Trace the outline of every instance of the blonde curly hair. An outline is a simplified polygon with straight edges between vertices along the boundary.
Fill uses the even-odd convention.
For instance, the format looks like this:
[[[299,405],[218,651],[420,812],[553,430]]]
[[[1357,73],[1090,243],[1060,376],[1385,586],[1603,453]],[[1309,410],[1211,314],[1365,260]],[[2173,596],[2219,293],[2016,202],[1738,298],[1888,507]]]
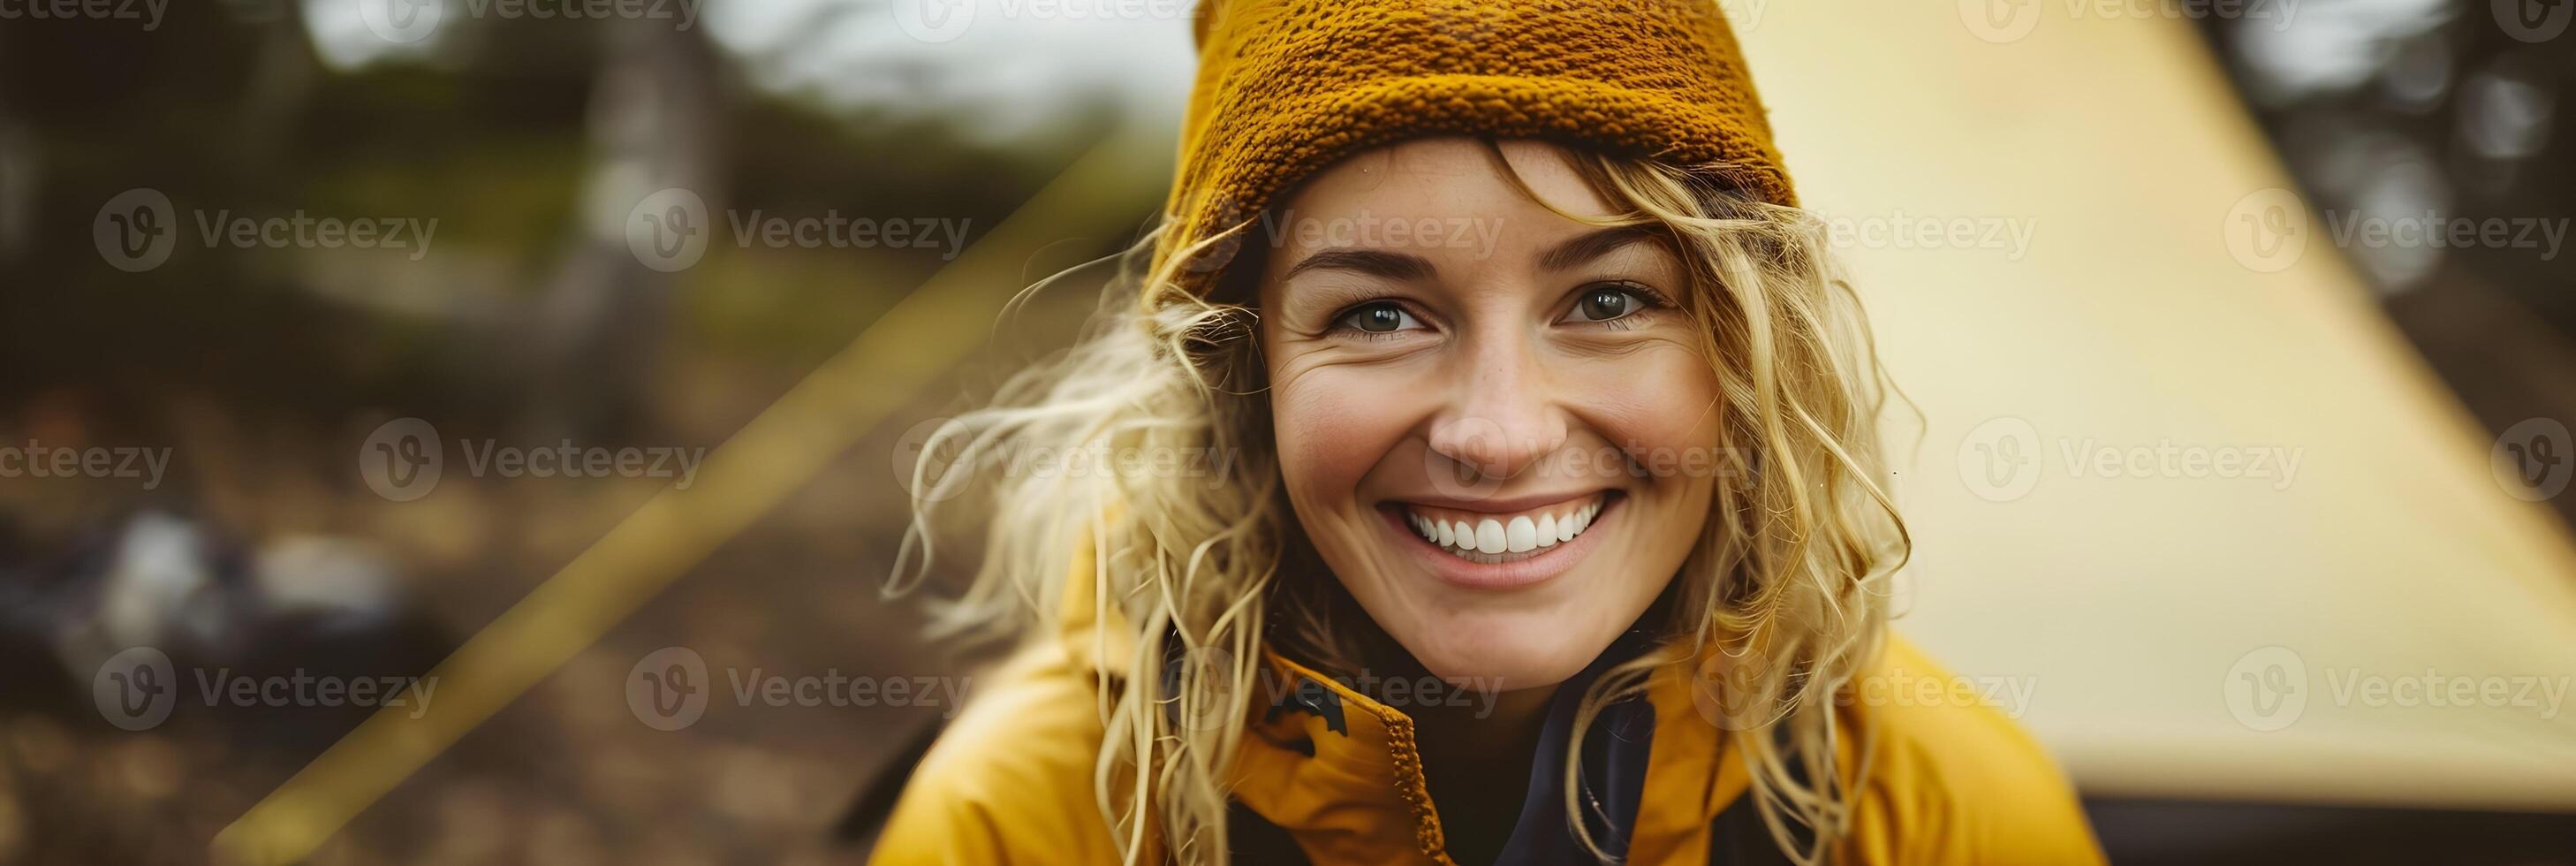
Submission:
[[[927,575],[935,539],[946,529],[981,529],[979,557],[963,592],[940,605],[942,635],[1047,633],[1068,614],[1066,565],[1091,552],[1091,608],[1120,626],[1099,702],[1106,732],[1095,772],[1095,796],[1131,865],[1165,851],[1179,863],[1227,862],[1227,773],[1245,726],[1186,724],[1185,719],[1240,718],[1254,694],[1263,643],[1333,676],[1353,673],[1370,623],[1296,530],[1275,458],[1250,282],[1258,277],[1233,251],[1252,230],[1250,221],[1186,238],[1166,224],[1128,252],[1087,332],[1069,352],[1012,376],[990,402],[934,435],[914,476],[916,514],[896,569],[897,588]],[[1856,297],[1831,263],[1823,223],[1806,212],[1732,192],[1730,166],[1680,166],[1566,150],[1578,173],[1620,214],[1587,222],[1648,227],[1668,240],[1693,276],[1682,304],[1695,319],[1720,388],[1723,479],[1695,547],[1650,615],[1662,645],[1596,679],[1582,700],[1565,770],[1566,812],[1585,845],[1608,860],[1581,820],[1580,743],[1601,709],[1642,692],[1656,668],[1693,659],[1744,660],[1725,678],[1729,748],[1744,754],[1758,807],[1777,844],[1800,863],[1820,863],[1851,820],[1855,767],[1837,767],[1840,740],[1868,740],[1833,713],[1836,694],[1878,649],[1889,610],[1884,584],[1910,553],[1910,539],[1885,487],[1877,424],[1890,388]],[[1040,448],[1055,453],[1226,455],[1226,484],[1156,472],[987,471]],[[1202,295],[1211,258],[1235,260]]]

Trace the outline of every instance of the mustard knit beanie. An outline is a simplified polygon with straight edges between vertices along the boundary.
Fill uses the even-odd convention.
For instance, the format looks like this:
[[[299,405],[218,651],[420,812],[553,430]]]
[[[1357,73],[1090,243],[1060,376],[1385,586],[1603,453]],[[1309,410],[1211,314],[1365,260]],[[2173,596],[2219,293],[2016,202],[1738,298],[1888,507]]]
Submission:
[[[1345,155],[1398,140],[1440,134],[1537,139],[1695,168],[1716,165],[1722,181],[1760,200],[1794,206],[1794,194],[1733,32],[1713,0],[1203,0],[1194,24],[1201,61],[1184,125],[1176,182],[1167,209],[1180,239],[1204,238],[1253,218],[1278,194]],[[1219,269],[1234,251],[1226,244],[1191,262],[1184,272],[1203,274]]]

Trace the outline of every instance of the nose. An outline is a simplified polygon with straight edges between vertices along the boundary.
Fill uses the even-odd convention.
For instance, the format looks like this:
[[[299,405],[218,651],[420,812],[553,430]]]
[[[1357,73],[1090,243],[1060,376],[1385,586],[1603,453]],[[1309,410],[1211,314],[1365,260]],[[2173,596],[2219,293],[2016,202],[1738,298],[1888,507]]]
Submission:
[[[1565,445],[1569,423],[1553,392],[1548,376],[1524,334],[1477,339],[1472,350],[1459,356],[1465,366],[1458,374],[1450,405],[1434,420],[1428,440],[1431,450],[1494,481],[1515,477]]]

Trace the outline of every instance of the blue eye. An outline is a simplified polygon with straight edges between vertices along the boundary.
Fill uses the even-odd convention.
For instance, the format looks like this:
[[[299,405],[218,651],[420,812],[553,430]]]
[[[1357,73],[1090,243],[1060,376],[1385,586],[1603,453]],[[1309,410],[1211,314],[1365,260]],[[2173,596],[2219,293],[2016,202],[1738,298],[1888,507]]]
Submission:
[[[1343,314],[1336,322],[1336,326],[1370,334],[1383,334],[1421,327],[1421,323],[1399,305],[1392,302],[1380,301],[1361,305]]]

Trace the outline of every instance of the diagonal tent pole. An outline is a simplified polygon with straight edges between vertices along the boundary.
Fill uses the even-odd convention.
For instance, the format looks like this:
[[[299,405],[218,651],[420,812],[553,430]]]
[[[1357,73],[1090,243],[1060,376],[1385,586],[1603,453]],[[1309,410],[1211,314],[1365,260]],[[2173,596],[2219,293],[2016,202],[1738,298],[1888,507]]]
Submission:
[[[1155,207],[1167,178],[1153,155],[1170,147],[1150,124],[1129,124],[1103,139],[978,242],[895,306],[717,449],[692,489],[664,489],[464,644],[429,674],[445,685],[437,702],[416,719],[381,709],[213,838],[212,854],[219,863],[296,863],[429,760],[541,681],[812,478],[928,383],[984,345],[992,323],[1029,277],[1022,269],[1034,253],[1069,236]]]

